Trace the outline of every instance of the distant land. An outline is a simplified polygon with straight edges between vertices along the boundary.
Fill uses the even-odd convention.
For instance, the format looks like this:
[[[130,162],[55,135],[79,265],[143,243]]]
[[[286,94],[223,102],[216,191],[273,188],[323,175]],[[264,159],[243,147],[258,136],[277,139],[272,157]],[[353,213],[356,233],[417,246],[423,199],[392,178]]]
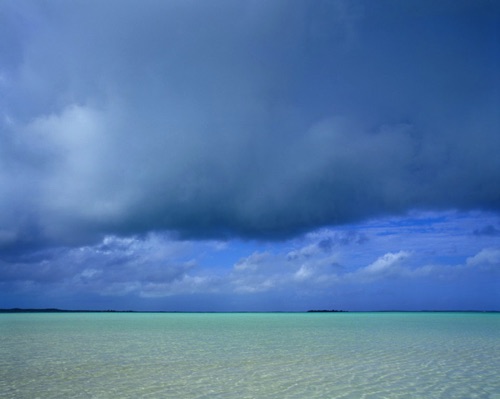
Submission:
[[[305,313],[302,311],[293,312],[281,311],[230,311],[226,312],[210,311],[172,311],[150,310],[114,310],[110,309],[106,310],[94,310],[90,309],[82,310],[75,310],[52,308],[12,308],[4,309],[0,308],[0,313]],[[343,312],[345,311],[333,310],[309,310],[306,312]]]
[[[52,308],[0,308],[0,313],[345,313],[349,312],[354,313],[395,313],[399,312],[410,313],[421,313],[425,312],[434,313],[500,313],[500,310],[377,310],[355,311],[319,309],[315,309],[304,311],[225,311],[221,312],[217,311],[185,311],[137,310],[114,310],[110,309],[104,310],[94,310],[90,309],[86,310],[75,310]]]

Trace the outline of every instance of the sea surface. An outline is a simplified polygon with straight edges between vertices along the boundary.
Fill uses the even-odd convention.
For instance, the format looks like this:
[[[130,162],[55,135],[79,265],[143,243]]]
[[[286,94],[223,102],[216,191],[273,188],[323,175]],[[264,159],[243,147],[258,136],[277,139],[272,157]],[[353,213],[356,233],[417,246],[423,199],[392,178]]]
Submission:
[[[177,398],[302,398],[500,398],[500,313],[490,313],[26,313],[0,315],[0,398]]]

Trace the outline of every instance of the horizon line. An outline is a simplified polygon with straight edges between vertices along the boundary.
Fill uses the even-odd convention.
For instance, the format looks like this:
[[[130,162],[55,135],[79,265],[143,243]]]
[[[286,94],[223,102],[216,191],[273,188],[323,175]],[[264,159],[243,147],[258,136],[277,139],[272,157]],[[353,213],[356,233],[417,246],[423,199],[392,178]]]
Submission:
[[[475,310],[471,309],[447,310],[432,310],[428,309],[416,310],[405,310],[401,309],[383,310],[318,310],[313,309],[309,310],[273,310],[269,311],[247,310],[222,311],[186,310],[128,310],[106,309],[70,309],[48,308],[16,308],[0,308],[0,313],[222,313],[309,313],[500,313],[500,310]]]

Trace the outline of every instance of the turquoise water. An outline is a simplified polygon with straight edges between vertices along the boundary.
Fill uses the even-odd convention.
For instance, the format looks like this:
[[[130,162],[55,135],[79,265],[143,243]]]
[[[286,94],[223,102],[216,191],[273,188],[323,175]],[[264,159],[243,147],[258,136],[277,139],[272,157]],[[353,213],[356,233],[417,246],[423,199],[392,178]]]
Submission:
[[[500,314],[454,313],[262,313],[244,314],[78,313],[32,314],[0,314],[0,398],[304,398],[500,398]]]

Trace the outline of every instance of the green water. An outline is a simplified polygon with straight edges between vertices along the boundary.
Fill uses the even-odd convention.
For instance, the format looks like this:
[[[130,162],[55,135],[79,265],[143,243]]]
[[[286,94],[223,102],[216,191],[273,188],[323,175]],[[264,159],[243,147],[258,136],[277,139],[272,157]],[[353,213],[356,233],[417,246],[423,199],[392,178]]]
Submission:
[[[76,313],[32,314],[0,314],[0,398],[304,398],[500,398],[500,314],[456,313],[335,313],[321,314],[299,313],[210,314],[112,313]]]

